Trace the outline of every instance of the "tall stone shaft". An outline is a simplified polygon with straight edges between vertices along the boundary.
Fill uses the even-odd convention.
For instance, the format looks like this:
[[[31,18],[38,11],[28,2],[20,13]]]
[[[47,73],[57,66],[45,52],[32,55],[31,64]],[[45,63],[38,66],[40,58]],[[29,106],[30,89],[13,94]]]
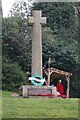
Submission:
[[[45,24],[46,24],[46,17],[41,17],[42,13],[41,15],[41,11],[33,11],[33,17],[30,17],[29,15],[28,19],[28,23],[29,25],[33,25],[33,33],[32,48],[32,75],[37,74],[41,75],[42,77],[42,37],[41,26]]]

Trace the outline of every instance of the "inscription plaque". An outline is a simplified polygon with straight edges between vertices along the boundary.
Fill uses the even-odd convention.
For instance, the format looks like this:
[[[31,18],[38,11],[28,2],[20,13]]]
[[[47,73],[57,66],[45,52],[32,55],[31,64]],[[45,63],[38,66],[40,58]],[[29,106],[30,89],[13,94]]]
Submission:
[[[34,94],[34,96],[38,94],[42,95],[45,94],[43,95],[48,94],[52,94],[52,89],[46,88],[48,89],[44,88],[29,88],[28,90],[28,94],[29,96],[33,96]]]

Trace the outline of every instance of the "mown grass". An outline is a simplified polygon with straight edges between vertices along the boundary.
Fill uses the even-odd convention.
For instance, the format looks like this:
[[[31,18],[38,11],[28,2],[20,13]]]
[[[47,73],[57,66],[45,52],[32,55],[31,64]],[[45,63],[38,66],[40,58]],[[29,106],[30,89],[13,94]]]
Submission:
[[[0,89],[0,120],[2,117],[2,91]]]
[[[3,91],[3,95],[2,96],[3,100],[2,107],[3,105],[2,112],[2,117],[5,118],[78,118],[78,99],[76,98],[64,99],[56,98],[58,99],[52,98],[45,98],[47,99],[39,98],[12,98],[11,96],[11,92],[9,92]]]

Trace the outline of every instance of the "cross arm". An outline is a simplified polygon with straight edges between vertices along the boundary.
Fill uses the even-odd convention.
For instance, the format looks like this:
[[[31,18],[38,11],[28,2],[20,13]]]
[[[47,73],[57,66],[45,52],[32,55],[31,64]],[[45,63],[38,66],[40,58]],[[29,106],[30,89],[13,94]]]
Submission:
[[[30,17],[30,15],[27,20],[29,25],[33,25],[34,23],[34,17]]]
[[[41,25],[46,25],[46,17],[42,17],[41,20],[40,24],[41,22]]]

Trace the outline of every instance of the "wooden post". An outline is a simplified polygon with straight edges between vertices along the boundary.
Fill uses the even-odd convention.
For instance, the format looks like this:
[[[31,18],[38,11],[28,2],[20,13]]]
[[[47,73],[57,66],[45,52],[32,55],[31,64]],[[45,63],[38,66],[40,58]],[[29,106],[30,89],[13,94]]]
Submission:
[[[69,98],[69,89],[70,85],[69,87],[70,83],[70,77],[68,77],[70,76],[66,77],[67,82],[67,86],[66,97]]]
[[[52,70],[51,72],[49,68],[48,69],[48,85],[50,85],[50,75],[52,74]]]
[[[48,65],[48,84],[50,87],[50,76],[52,73],[50,70],[51,58],[49,56]]]
[[[48,70],[48,85],[50,85],[50,70]]]

